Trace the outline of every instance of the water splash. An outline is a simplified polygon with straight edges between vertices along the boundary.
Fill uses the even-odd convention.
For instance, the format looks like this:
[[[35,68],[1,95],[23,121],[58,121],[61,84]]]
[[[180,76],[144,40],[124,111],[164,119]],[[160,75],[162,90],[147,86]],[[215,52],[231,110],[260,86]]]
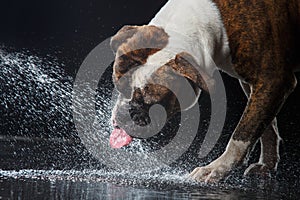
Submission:
[[[25,135],[29,137],[60,137],[68,135],[72,127],[72,118],[70,110],[71,103],[72,79],[63,72],[64,65],[59,62],[50,56],[41,59],[37,56],[31,55],[27,52],[9,53],[2,50],[0,52],[0,98],[1,128],[6,135],[16,136]]]
[[[33,141],[49,143],[54,142],[61,142],[61,148],[66,148],[66,143],[70,143],[74,145],[73,152],[78,151],[76,147],[80,142],[75,129],[72,117],[72,96],[73,78],[67,75],[64,71],[64,64],[49,55],[42,58],[31,54],[29,51],[15,52],[9,53],[1,49],[0,54],[0,85],[0,96],[1,130],[4,135],[0,135],[1,141]],[[108,144],[110,133],[112,129],[110,122],[111,112],[115,97],[112,93],[113,85],[111,79],[111,69],[110,67],[100,80],[95,100],[95,104],[97,112],[95,121],[91,126],[87,128],[89,139]],[[134,139],[134,142],[128,147],[122,150],[134,153],[142,154],[146,156],[148,152],[154,149],[157,141],[151,141]],[[88,100],[83,97],[85,92],[92,92],[92,88],[87,85],[85,91],[82,91],[83,95],[76,105],[83,109]],[[62,159],[65,151],[55,153],[52,158],[46,154],[43,155],[45,160]],[[89,154],[86,153],[81,155],[83,162]],[[118,161],[118,155],[116,155],[114,160]],[[163,131],[157,137],[164,135]],[[30,161],[34,160],[34,155],[29,155],[33,158]],[[101,136],[99,141],[97,135]],[[171,131],[168,128],[165,132]],[[87,110],[83,112],[93,112]],[[55,145],[53,149],[58,148]],[[82,153],[79,150],[78,154]],[[169,121],[169,127],[171,126]]]
[[[127,174],[121,173],[114,171],[110,171],[103,169],[99,170],[83,170],[81,171],[71,170],[22,170],[16,171],[12,170],[8,171],[0,170],[0,177],[3,177],[17,179],[23,178],[24,179],[47,180],[66,180],[75,182],[79,181],[94,182],[106,182],[115,183],[123,185],[141,185],[147,186],[161,184],[172,184],[183,185],[183,184],[196,185],[184,176],[173,171],[173,173],[145,174]]]

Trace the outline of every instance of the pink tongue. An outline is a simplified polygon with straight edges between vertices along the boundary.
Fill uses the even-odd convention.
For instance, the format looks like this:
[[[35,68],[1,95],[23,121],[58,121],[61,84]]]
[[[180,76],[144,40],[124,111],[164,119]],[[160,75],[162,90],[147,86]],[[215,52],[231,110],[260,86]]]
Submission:
[[[132,137],[127,134],[123,129],[116,128],[115,127],[110,136],[110,146],[113,148],[120,148],[127,145],[131,143],[132,139]]]

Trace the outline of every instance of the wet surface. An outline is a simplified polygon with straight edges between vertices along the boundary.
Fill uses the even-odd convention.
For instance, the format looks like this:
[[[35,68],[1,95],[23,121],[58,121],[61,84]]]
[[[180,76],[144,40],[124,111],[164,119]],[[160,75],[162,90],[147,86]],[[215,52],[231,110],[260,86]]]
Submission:
[[[262,181],[244,180],[235,180],[234,184],[203,185],[194,183],[186,180],[180,176],[171,174],[149,175],[130,175],[125,178],[124,174],[112,173],[100,170],[96,171],[87,170],[83,171],[63,171],[24,170],[20,171],[0,171],[2,177],[0,181],[1,199],[297,199],[299,196],[299,191],[295,191],[299,187],[299,183],[294,185],[289,185],[281,183],[275,180]]]
[[[78,135],[73,122],[71,97],[73,82],[79,67],[86,56],[95,46],[114,33],[124,24],[135,24],[146,23],[155,13],[164,2],[156,1],[145,3],[129,0],[127,4],[109,1],[100,3],[91,0],[91,4],[69,1],[62,3],[55,1],[43,5],[27,3],[17,3],[6,12],[14,11],[19,13],[2,25],[5,31],[0,34],[0,174],[0,199],[299,199],[300,153],[300,113],[300,90],[299,85],[286,102],[278,116],[279,131],[283,139],[281,146],[281,159],[276,177],[265,179],[257,178],[244,178],[242,175],[246,165],[236,170],[228,179],[217,185],[198,184],[184,178],[193,168],[208,163],[222,153],[228,140],[240,117],[246,101],[238,82],[223,74],[227,95],[228,104],[226,122],[221,137],[212,152],[202,160],[197,157],[197,151],[203,139],[203,135],[209,123],[210,109],[209,111],[210,100],[208,96],[202,96],[200,100],[201,120],[199,124],[199,134],[188,151],[166,169],[150,172],[139,172],[131,173],[109,168],[93,156],[86,148]],[[111,65],[108,67],[100,82],[95,104],[98,116],[97,120],[98,124],[92,127],[89,133],[103,135],[103,142],[107,144],[111,127],[109,122],[112,105]],[[155,150],[169,141],[163,131],[158,137],[147,141],[138,141],[125,150],[134,153],[143,153]],[[257,162],[259,147],[257,147],[250,158],[249,163]],[[171,124],[177,121],[173,120],[165,130],[177,129]],[[78,103],[85,103],[84,99]],[[5,12],[0,13],[5,17]],[[164,140],[160,144],[159,139]],[[56,13],[57,4],[59,8]]]

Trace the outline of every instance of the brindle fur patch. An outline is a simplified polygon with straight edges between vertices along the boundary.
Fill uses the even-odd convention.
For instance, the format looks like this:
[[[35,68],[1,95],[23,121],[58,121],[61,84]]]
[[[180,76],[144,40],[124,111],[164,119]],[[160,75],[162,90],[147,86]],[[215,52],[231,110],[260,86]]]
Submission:
[[[213,91],[214,85],[214,81],[210,75],[202,68],[197,64],[195,60],[189,53],[185,52],[180,52],[182,53],[177,54],[174,60],[172,60],[167,64],[170,66],[177,72],[181,75],[192,81],[194,83],[200,88],[206,92]]]
[[[247,82],[251,88],[251,94],[246,108],[238,126],[233,135],[233,140],[252,141],[252,144],[261,136],[265,129],[269,126],[287,97],[297,84],[293,72],[300,63],[300,54],[298,50],[300,43],[299,37],[300,33],[300,2],[296,0],[285,1],[283,0],[256,0],[250,1],[246,0],[234,1],[214,0],[220,10],[223,21],[228,35],[234,69],[243,79],[242,81]]]
[[[115,53],[120,46],[120,45],[124,43],[136,33],[138,29],[138,26],[131,26],[127,25],[123,27],[111,38],[110,46]]]
[[[300,0],[294,0],[245,0],[233,1],[213,0],[217,5],[221,13],[225,28],[227,32],[235,71],[243,78],[245,82],[252,83],[256,81],[261,76],[273,76],[274,73],[278,74],[286,70],[291,70],[296,67],[300,60],[300,54],[298,50],[300,43]]]
[[[170,116],[175,113],[179,111],[180,111],[180,107],[178,103],[177,99],[175,95],[169,88],[176,88],[180,89],[180,86],[178,81],[178,75],[175,74],[170,66],[166,64],[155,71],[151,76],[144,88],[141,89],[144,100],[145,103],[151,105],[156,104],[160,104],[164,106],[167,112],[168,116]]]
[[[155,26],[145,25],[146,26],[141,26],[137,28],[136,33],[132,35],[132,37],[127,39],[126,42],[122,43],[117,50],[116,57],[114,65],[114,81],[116,82],[126,73],[132,69],[146,63],[148,57],[159,51],[165,47],[168,43],[168,34],[161,28]]]

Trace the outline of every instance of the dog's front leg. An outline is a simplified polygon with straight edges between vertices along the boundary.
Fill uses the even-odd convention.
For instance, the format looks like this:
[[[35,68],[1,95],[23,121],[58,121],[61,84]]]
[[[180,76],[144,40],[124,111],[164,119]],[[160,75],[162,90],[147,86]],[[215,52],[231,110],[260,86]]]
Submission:
[[[217,182],[226,176],[234,167],[242,162],[248,152],[260,137],[268,126],[269,126],[287,97],[294,88],[296,84],[296,80],[292,72],[279,75],[275,74],[270,76],[261,76],[251,87],[251,94],[242,117],[228,144],[225,152],[218,158],[206,166],[196,168],[190,175],[191,178],[197,181],[206,182]]]

